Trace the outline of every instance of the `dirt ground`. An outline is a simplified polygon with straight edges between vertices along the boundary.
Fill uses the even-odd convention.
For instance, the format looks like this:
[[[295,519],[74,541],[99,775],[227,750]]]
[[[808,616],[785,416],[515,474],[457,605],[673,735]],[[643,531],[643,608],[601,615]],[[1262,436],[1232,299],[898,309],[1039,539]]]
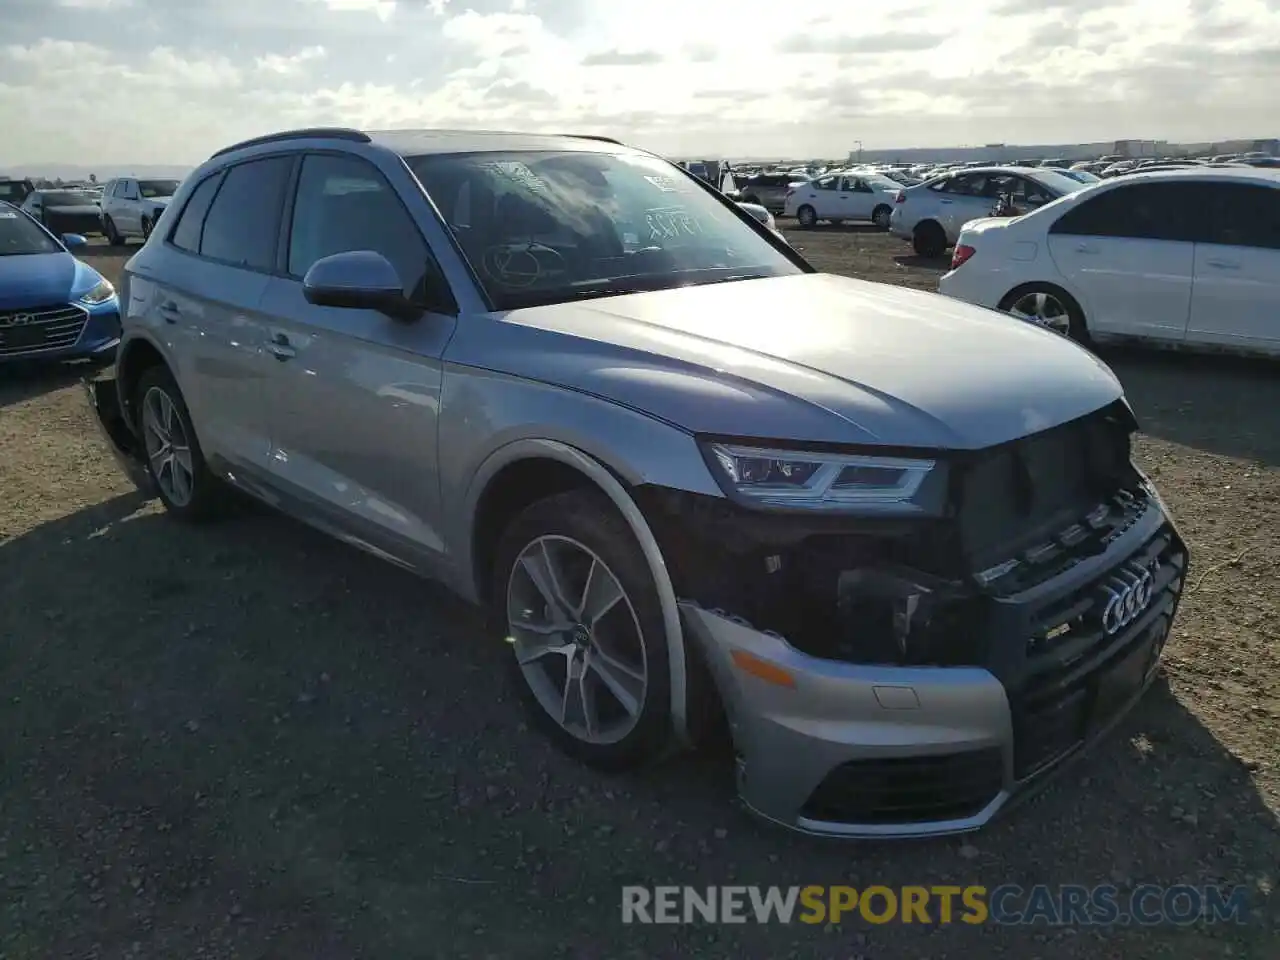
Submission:
[[[1188,590],[1161,682],[1103,746],[1018,813],[967,839],[889,844],[812,842],[759,824],[735,807],[725,759],[691,756],[643,774],[607,780],[566,760],[529,731],[497,680],[505,651],[484,643],[473,612],[435,588],[286,520],[255,511],[209,530],[172,524],[127,485],[96,434],[72,372],[0,373],[0,695],[0,958],[583,958],[785,958],[936,960],[940,958],[1276,958],[1280,934],[1274,887],[1280,862],[1280,418],[1280,374],[1268,365],[1126,352],[1109,356],[1144,424],[1138,455],[1160,485],[1195,552]],[[1252,908],[1247,925],[1079,928],[912,925],[624,927],[619,921],[621,884],[1119,884],[1247,885]],[[867,230],[827,228],[791,236],[820,268],[931,289],[943,265],[918,262],[901,243]],[[87,259],[114,278],[124,255],[95,247]]]

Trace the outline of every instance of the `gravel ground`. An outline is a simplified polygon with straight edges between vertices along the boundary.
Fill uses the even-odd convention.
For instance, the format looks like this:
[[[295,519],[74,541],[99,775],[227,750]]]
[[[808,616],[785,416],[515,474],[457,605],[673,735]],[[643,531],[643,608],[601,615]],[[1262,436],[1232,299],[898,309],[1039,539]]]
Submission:
[[[1276,957],[1280,789],[1280,541],[1280,381],[1274,366],[1129,353],[1110,356],[1145,426],[1137,453],[1161,486],[1195,551],[1190,583],[1162,680],[1108,742],[1018,813],[967,839],[893,844],[817,843],[757,824],[734,806],[726,758],[712,754],[687,757],[639,775],[607,780],[564,759],[528,730],[497,681],[504,651],[483,643],[474,613],[435,588],[279,517],[253,511],[212,529],[179,528],[129,488],[97,436],[69,372],[4,373],[0,407],[0,958],[103,957],[209,958],[610,957],[1017,958]],[[1247,884],[1254,910],[1247,926],[1073,928],[912,925],[622,927],[621,884],[1136,884]],[[791,235],[820,268],[932,289],[942,265],[917,261],[902,244],[870,231],[826,229]],[[87,258],[112,277],[124,255],[95,247]]]

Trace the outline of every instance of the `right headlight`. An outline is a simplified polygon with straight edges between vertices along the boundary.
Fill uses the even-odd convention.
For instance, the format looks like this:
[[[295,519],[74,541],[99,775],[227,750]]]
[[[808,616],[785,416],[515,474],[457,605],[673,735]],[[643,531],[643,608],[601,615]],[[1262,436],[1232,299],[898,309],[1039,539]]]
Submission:
[[[935,460],[775,449],[715,442],[706,445],[708,463],[728,494],[763,506],[901,515],[934,512],[935,502],[944,485],[929,480],[935,476]]]

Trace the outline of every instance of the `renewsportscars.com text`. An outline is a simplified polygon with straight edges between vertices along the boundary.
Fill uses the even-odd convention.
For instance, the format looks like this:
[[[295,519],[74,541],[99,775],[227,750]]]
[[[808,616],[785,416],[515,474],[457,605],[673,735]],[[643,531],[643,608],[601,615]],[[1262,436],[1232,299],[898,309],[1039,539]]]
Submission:
[[[858,921],[867,923],[968,924],[1082,926],[1129,924],[1142,925],[1247,922],[1246,889],[1183,885],[1163,886],[1145,884],[1123,892],[1115,886],[1056,885],[1003,885],[992,888],[977,885],[887,886],[722,886],[718,887],[632,886],[622,887],[622,922],[627,923],[666,924],[721,923],[788,923],[822,924]]]

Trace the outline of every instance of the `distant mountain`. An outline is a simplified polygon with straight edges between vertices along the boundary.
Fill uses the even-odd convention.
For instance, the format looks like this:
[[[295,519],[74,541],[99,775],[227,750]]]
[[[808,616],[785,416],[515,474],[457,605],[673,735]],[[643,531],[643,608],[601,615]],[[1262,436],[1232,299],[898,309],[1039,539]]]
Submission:
[[[0,176],[21,176],[69,181],[87,181],[91,174],[96,175],[98,182],[103,182],[117,176],[133,176],[162,179],[181,179],[195,167],[190,166],[155,164],[123,165],[119,164],[85,165],[54,163],[13,164],[0,162]]]

